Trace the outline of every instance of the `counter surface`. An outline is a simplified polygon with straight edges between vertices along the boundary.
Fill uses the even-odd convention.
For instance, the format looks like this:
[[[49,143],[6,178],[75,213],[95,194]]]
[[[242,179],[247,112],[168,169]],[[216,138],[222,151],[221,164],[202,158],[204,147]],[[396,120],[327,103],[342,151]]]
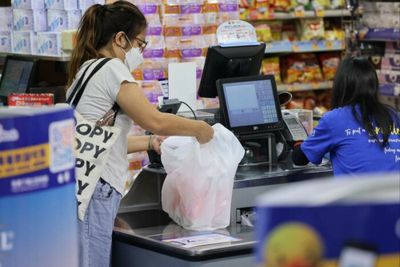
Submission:
[[[131,219],[127,214],[119,214],[114,231],[114,240],[158,252],[164,254],[192,261],[198,261],[203,260],[251,253],[255,243],[253,235],[254,235],[253,228],[240,225],[231,226],[227,228],[213,231],[193,231],[187,230],[179,226],[172,222],[170,224],[138,229],[131,229],[129,224]],[[180,246],[162,241],[165,240],[175,238],[188,237],[213,233],[234,237],[239,239],[238,241],[221,243],[190,248],[184,248]]]

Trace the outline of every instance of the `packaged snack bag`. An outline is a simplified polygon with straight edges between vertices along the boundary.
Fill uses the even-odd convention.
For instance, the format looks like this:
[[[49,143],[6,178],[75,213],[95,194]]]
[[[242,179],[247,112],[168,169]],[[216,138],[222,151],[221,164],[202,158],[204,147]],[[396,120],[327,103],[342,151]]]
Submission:
[[[324,23],[322,18],[313,18],[311,19],[306,19],[300,20],[298,26],[299,30],[300,38],[303,41],[316,40],[324,39],[325,34],[324,29]]]
[[[270,58],[267,58],[262,61],[262,73],[266,75],[269,74],[274,75],[276,84],[281,84],[280,69],[279,61],[279,57],[274,57]]]
[[[340,55],[337,53],[322,53],[324,54],[319,54],[319,59],[323,74],[325,80],[333,80],[340,61]]]

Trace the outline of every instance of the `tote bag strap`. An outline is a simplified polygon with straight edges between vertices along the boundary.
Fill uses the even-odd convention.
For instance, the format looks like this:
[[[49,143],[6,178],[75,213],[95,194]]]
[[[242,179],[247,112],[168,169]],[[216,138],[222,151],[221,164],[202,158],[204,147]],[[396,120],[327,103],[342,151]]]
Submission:
[[[78,81],[75,87],[71,93],[66,101],[66,103],[71,104],[72,99],[74,98],[82,83],[85,76],[91,65],[92,65],[98,60],[94,60],[93,62],[89,64],[89,65],[85,70]]]
[[[101,69],[107,62],[111,60],[111,58],[105,58],[100,61],[95,67],[89,75],[88,77],[82,85],[81,84],[85,75],[87,70],[89,69],[90,65],[88,67],[83,74],[81,78],[78,82],[76,87],[75,87],[73,92],[72,92],[70,97],[67,102],[75,109],[77,105],[80,100],[83,93],[89,81],[97,71]],[[72,104],[71,102],[72,98],[71,97],[74,93]],[[92,64],[95,62],[91,63]]]

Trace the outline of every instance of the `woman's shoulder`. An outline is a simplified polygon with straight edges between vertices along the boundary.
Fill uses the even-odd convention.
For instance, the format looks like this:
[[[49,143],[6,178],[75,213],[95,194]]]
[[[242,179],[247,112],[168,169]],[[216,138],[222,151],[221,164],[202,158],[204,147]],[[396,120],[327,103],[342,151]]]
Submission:
[[[346,106],[342,107],[339,107],[331,110],[325,113],[323,116],[326,119],[330,119],[335,120],[343,118],[347,118],[348,116],[352,116],[352,110],[350,106]]]

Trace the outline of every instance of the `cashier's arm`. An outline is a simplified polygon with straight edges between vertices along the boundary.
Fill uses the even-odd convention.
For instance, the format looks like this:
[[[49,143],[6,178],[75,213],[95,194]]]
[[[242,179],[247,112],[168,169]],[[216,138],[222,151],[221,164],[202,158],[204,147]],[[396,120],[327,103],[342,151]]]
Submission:
[[[142,90],[136,83],[125,82],[121,84],[119,92],[117,96],[117,102],[121,109],[142,128],[151,132],[157,135],[166,136],[176,135],[189,136],[193,136],[197,138],[200,143],[205,143],[211,140],[213,136],[213,129],[208,124],[203,121],[196,121],[176,116],[171,114],[159,112],[153,105],[149,103]]]

